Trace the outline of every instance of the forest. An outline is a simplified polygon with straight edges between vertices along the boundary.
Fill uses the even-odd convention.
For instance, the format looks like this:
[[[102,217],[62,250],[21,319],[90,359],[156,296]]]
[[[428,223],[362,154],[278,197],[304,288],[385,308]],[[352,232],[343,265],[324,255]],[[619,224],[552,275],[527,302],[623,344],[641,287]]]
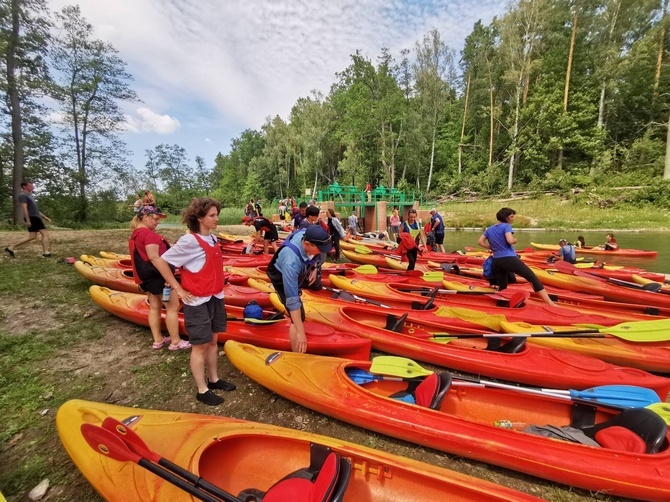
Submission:
[[[618,203],[670,207],[670,0],[516,0],[488,24],[476,22],[459,53],[446,44],[439,25],[396,55],[381,46],[377,55],[351,53],[349,65],[334,75],[332,87],[298,98],[286,119],[267,109],[268,119],[257,129],[244,130],[213,159],[193,158],[178,144],[160,144],[145,152],[145,158],[131,161],[123,140],[124,122],[121,104],[140,100],[122,57],[111,43],[99,39],[76,5],[51,13],[45,0],[2,0],[0,4],[1,91],[5,107],[0,124],[0,221],[11,223],[22,178],[32,178],[41,188],[40,207],[62,226],[126,219],[133,192],[151,188],[164,209],[175,214],[195,195],[211,195],[227,206],[240,206],[248,198],[302,197],[332,183],[381,186],[421,192],[434,199],[505,196],[515,192],[573,194],[633,187]]]

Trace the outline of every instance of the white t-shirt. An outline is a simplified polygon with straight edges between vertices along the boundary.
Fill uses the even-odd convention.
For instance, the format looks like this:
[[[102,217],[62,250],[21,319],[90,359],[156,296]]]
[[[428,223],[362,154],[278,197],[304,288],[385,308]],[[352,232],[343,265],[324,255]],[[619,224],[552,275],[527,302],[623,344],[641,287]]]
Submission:
[[[206,259],[206,255],[204,250],[196,239],[193,234],[189,233],[179,238],[170,249],[160,256],[173,266],[183,268],[193,273],[197,273],[204,267]],[[194,297],[190,302],[183,302],[190,306],[196,306],[206,303],[212,296],[206,297]],[[213,247],[218,245],[217,239],[211,234],[207,236],[198,234],[200,237]],[[223,289],[220,294],[212,295],[220,299],[224,298]]]

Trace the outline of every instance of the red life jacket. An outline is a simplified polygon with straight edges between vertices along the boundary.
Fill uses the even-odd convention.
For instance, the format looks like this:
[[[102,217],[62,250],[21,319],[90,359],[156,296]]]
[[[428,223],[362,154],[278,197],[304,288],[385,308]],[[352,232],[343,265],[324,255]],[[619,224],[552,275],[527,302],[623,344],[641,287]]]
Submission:
[[[205,297],[219,294],[223,291],[224,282],[223,259],[220,247],[217,245],[212,246],[203,239],[196,233],[193,234],[205,253],[205,263],[200,271],[194,273],[182,267],[182,287],[194,296]]]

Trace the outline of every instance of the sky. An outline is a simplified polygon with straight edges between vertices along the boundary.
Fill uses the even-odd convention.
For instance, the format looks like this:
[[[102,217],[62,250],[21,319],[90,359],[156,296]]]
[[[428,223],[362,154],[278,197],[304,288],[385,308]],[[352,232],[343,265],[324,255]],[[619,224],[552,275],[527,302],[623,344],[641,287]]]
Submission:
[[[122,104],[127,121],[122,138],[133,153],[132,164],[139,168],[146,163],[145,151],[161,143],[176,144],[186,149],[192,165],[196,155],[204,158],[207,167],[212,168],[217,153],[229,153],[231,141],[247,129],[259,130],[268,117],[280,116],[286,121],[292,107],[300,97],[308,97],[314,89],[327,95],[339,72],[348,67],[356,50],[374,62],[384,46],[398,59],[401,49],[411,49],[432,29],[437,28],[446,44],[459,52],[477,19],[486,24],[504,12],[506,0],[264,0],[78,0],[49,0],[52,12],[77,2],[84,17],[94,28],[95,37],[110,43],[118,50],[134,80],[131,85],[143,102]]]

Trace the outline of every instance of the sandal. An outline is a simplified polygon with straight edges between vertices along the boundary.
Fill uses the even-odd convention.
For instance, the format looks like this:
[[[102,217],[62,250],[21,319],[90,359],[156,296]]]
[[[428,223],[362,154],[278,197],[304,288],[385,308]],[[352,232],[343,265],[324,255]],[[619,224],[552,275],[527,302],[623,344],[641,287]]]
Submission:
[[[182,349],[187,349],[191,348],[191,344],[188,341],[184,340],[180,340],[180,341],[177,345],[173,345],[171,342],[168,348],[169,350],[174,351]]]
[[[152,345],[152,349],[157,350],[157,349],[161,349],[166,343],[170,343],[171,341],[172,340],[168,337],[164,337],[162,341],[160,342],[154,342]]]

